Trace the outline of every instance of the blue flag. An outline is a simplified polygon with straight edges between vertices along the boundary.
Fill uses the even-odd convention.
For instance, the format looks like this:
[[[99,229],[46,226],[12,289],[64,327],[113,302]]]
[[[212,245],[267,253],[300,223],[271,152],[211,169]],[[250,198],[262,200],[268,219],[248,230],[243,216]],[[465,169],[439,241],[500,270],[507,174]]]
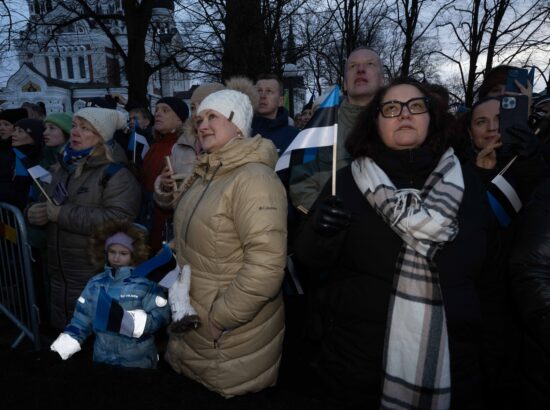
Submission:
[[[333,145],[336,140],[337,130],[337,114],[340,102],[340,88],[335,85],[329,94],[322,103],[306,126],[294,139],[279,159],[274,170],[279,171],[290,167],[295,161],[291,159],[293,152],[300,150],[303,152],[302,164],[314,158],[310,149],[320,147],[329,146]]]
[[[162,250],[154,257],[142,263],[135,268],[132,275],[136,277],[143,277],[157,283],[161,286],[167,289],[170,288],[177,278],[179,273],[179,269],[175,258],[172,251],[168,245],[164,244]]]

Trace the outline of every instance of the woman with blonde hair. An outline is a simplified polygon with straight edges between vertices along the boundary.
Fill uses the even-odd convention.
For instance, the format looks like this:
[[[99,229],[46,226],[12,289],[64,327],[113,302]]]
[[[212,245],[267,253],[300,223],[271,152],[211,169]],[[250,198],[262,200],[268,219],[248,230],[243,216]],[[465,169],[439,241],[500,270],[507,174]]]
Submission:
[[[192,276],[190,294],[191,303],[198,314],[201,325],[182,334],[171,333],[165,357],[174,370],[198,381],[210,389],[226,397],[257,391],[276,384],[281,355],[284,332],[284,308],[280,289],[286,260],[286,223],[287,205],[284,187],[273,169],[278,157],[274,144],[258,135],[250,137],[253,108],[249,95],[254,95],[253,85],[249,81],[248,94],[232,89],[222,90],[209,95],[201,103],[197,111],[196,128],[204,153],[200,156],[192,174],[183,184],[174,214],[175,247],[179,266],[189,266]],[[168,293],[173,318],[182,317],[176,308],[186,293],[174,285]]]
[[[51,200],[39,202],[29,207],[27,214],[28,222],[34,225],[48,225],[48,268],[51,290],[51,324],[58,329],[63,329],[71,317],[74,310],[76,300],[89,280],[94,274],[94,267],[90,262],[86,251],[89,237],[97,226],[110,219],[121,219],[133,220],[138,213],[140,196],[139,185],[129,170],[114,161],[112,149],[112,137],[116,130],[126,126],[126,117],[116,110],[92,107],[87,107],[80,110],[74,115],[69,141],[61,155],[60,160],[53,171],[52,182],[47,188],[48,195]]]

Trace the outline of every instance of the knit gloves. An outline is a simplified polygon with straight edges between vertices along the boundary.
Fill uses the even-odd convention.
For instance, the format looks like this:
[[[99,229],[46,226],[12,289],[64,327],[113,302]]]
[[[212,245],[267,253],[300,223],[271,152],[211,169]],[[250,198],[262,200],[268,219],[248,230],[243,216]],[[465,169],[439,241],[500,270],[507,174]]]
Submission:
[[[197,328],[201,322],[195,309],[191,306],[189,294],[191,275],[191,270],[189,265],[184,265],[175,283],[169,288],[168,299],[172,313],[172,322],[168,328],[169,332],[177,334],[183,332],[191,327]]]
[[[53,222],[57,222],[61,208],[61,206],[55,205],[52,203],[48,202],[46,203],[47,213],[47,217],[49,221]]]
[[[27,218],[30,224],[40,226],[46,225],[48,222],[47,207],[46,202],[40,202],[32,205],[28,207],[26,212]]]

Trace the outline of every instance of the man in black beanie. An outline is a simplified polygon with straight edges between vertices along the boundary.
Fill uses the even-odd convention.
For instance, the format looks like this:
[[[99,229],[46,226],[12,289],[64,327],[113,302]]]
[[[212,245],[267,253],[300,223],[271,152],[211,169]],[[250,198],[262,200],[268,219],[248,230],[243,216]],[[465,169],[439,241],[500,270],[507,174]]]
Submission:
[[[186,103],[182,100],[174,97],[163,97],[157,101],[157,105],[163,103],[167,105],[175,112],[177,116],[181,119],[182,123],[185,123],[189,115],[189,110]]]

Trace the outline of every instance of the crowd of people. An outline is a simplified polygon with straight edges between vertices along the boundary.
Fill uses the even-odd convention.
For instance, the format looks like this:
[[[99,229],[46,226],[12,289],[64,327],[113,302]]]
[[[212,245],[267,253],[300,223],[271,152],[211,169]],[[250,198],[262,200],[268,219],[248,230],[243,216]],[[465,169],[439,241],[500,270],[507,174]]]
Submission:
[[[153,112],[127,103],[126,111],[112,99],[95,99],[75,113],[45,113],[40,105],[0,111],[0,200],[20,208],[27,221],[42,321],[61,332],[50,348],[65,360],[77,352],[88,337],[95,332],[94,360],[118,366],[156,368],[158,360],[154,335],[168,334],[166,346],[159,351],[172,369],[226,397],[256,392],[291,377],[308,393],[333,402],[336,408],[429,409],[542,408],[550,402],[550,323],[547,312],[550,308],[550,155],[550,97],[533,93],[530,81],[511,91],[505,86],[512,66],[498,66],[486,73],[474,105],[460,113],[451,112],[446,87],[408,78],[386,79],[378,53],[361,46],[346,58],[341,100],[337,110],[336,156],[332,146],[316,148],[310,160],[276,174],[274,165],[301,131],[322,116],[321,100],[311,101],[293,121],[283,106],[283,84],[275,74],[260,75],[254,83],[246,78],[202,84],[193,91],[190,107],[175,96],[157,100]],[[167,243],[175,254],[177,279],[169,287],[135,274],[137,267],[164,250]],[[501,130],[504,107],[525,98],[529,111]],[[52,173],[49,182],[37,180],[19,168],[22,158],[26,167],[38,165]],[[117,307],[125,327],[105,323],[106,307]],[[135,132],[144,136],[150,148],[136,153]],[[283,285],[290,278],[302,291],[295,295]]]

